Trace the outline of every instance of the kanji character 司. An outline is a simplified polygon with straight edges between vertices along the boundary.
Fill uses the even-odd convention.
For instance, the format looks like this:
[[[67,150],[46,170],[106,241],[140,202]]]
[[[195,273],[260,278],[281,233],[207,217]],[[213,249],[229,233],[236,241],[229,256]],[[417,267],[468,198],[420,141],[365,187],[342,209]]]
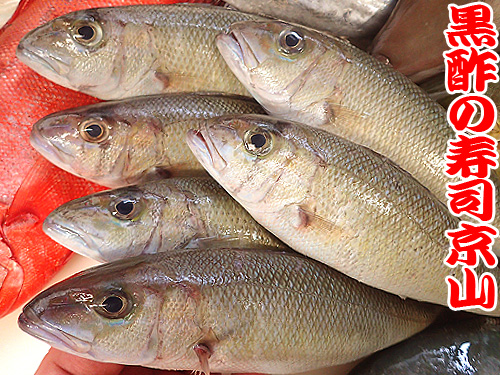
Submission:
[[[494,208],[495,192],[493,183],[489,180],[485,179],[475,179],[456,183],[447,183],[447,189],[449,190],[446,194],[448,198],[448,206],[453,215],[459,216],[465,213],[483,222],[489,222],[493,219],[495,212]]]
[[[482,274],[478,283],[478,277],[474,270],[464,266],[463,271],[464,277],[464,288],[455,277],[449,276],[445,279],[448,285],[448,305],[451,310],[466,310],[474,308],[478,308],[487,311],[493,311],[497,305],[498,293],[496,280],[490,272]]]
[[[498,263],[498,259],[491,250],[494,240],[499,234],[497,229],[489,225],[479,225],[461,221],[458,229],[453,230],[447,230],[445,233],[447,238],[451,241],[450,252],[448,256],[444,262],[449,266],[454,267],[459,263],[472,267],[476,267],[479,262],[478,254],[484,261],[487,267],[492,268],[496,267]]]
[[[448,149],[445,157],[447,160],[445,173],[448,177],[452,177],[458,174],[463,178],[468,178],[471,176],[482,178],[488,178],[490,175],[490,169],[494,169],[498,167],[498,162],[497,141],[493,138],[487,135],[481,136],[469,136],[458,133],[458,139],[448,141]]]
[[[497,47],[498,43],[498,33],[493,22],[493,12],[490,5],[478,2],[461,6],[457,6],[451,3],[448,7],[452,23],[449,24],[449,28],[444,32],[449,46],[454,47],[459,47],[462,45],[468,47],[474,46],[479,47],[488,47],[493,49]]]
[[[462,95],[453,101],[448,108],[448,122],[455,131],[462,131],[467,130],[474,133],[487,133],[496,125],[497,117],[497,109],[495,103],[488,96],[482,95]],[[476,123],[472,124],[472,122],[477,112],[476,106],[480,107],[482,116]]]
[[[474,48],[470,49],[457,49],[449,51],[443,53],[445,60],[446,79],[445,80],[446,88],[449,93],[455,93],[460,92],[465,94],[471,90],[471,81],[473,81],[473,90],[477,93],[483,93],[486,91],[488,82],[496,82],[499,80],[498,73],[498,67],[496,64],[500,59],[497,53],[493,51],[487,50],[481,52]]]

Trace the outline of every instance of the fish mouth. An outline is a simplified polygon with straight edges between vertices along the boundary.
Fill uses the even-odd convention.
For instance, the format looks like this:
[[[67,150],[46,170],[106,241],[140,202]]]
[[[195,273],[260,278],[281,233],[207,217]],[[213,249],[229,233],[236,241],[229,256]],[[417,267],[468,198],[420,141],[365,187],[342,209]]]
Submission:
[[[221,54],[232,71],[236,75],[241,79],[241,74],[245,71],[248,73],[259,66],[261,62],[256,55],[251,47],[249,42],[243,33],[237,29],[237,24],[233,25],[233,26],[228,34],[221,34],[217,36],[216,44]]]
[[[51,75],[57,75],[59,76],[63,74],[63,67],[67,68],[69,64],[60,58],[54,56],[48,57],[46,51],[32,46],[28,47],[21,42],[18,46],[16,50],[16,56],[25,64],[31,67],[34,67],[34,70],[44,72]]]
[[[105,262],[106,261],[99,250],[99,246],[93,241],[92,236],[83,236],[81,230],[75,229],[70,225],[65,225],[55,221],[56,220],[50,215],[44,220],[42,228],[45,234],[55,241],[70,249],[70,250],[83,256],[88,257],[101,262]]]
[[[25,307],[22,314],[18,317],[18,324],[20,329],[34,337],[43,341],[55,348],[67,351],[69,350],[73,352],[82,354],[87,353],[91,350],[91,343],[73,336],[64,332],[38,317],[36,313],[29,307]]]
[[[224,169],[228,164],[220,154],[208,135],[207,129],[202,129],[200,130],[190,130],[187,135],[186,141],[191,150],[200,162],[207,170],[210,174],[210,170],[220,171]]]

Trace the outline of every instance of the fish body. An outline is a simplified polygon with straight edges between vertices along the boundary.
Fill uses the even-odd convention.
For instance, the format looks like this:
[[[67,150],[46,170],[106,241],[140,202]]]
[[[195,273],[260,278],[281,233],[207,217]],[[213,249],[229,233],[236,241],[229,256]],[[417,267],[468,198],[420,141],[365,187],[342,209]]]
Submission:
[[[448,202],[446,184],[458,180],[448,178],[444,173],[446,166],[444,155],[447,150],[447,142],[455,137],[453,129],[448,125],[446,111],[420,88],[403,75],[342,39],[329,36],[309,29],[280,22],[255,22],[250,21],[232,25],[230,35],[223,34],[218,37],[218,47],[231,68],[252,94],[272,116],[300,122],[325,130],[367,147],[389,158],[408,172],[445,204]],[[500,196],[500,179],[493,173],[491,177],[496,187],[496,196]],[[500,214],[491,223],[500,228]],[[500,201],[496,202],[496,210],[500,213]],[[285,43],[297,43],[292,49]],[[496,250],[500,255],[500,246]]]
[[[207,374],[211,372],[293,373],[347,362],[404,339],[426,327],[440,311],[438,307],[400,298],[366,286],[324,265],[297,254],[266,250],[209,249],[205,250],[179,250],[175,252],[144,255],[110,263],[89,269],[44,291],[25,307],[19,319],[20,328],[59,349],[100,361],[140,365],[165,369],[201,370]]]
[[[175,5],[140,5],[125,7],[103,8],[79,11],[62,16],[28,33],[20,42],[16,52],[19,59],[43,76],[63,86],[106,100],[170,92],[203,91],[216,91],[243,95],[248,93],[227,67],[218,52],[215,43],[216,35],[227,30],[233,22],[263,18],[220,7],[188,4]]]
[[[267,16],[308,26],[320,30],[326,31],[337,36],[345,36],[352,40],[360,42],[366,40],[371,40],[384,24],[396,4],[395,0],[371,0],[367,1],[351,0],[338,1],[334,0],[292,0],[288,1],[270,0],[229,0],[225,2],[243,11]]]
[[[41,77],[17,59],[15,53],[20,40],[27,32],[52,18],[79,9],[100,6],[128,5],[137,1],[123,0],[83,0],[76,2],[57,0],[49,2],[42,0],[23,0],[14,15],[0,31],[0,125],[3,135],[0,140],[0,318],[25,302],[41,289],[66,262],[71,252],[54,242],[42,232],[42,222],[49,212],[69,200],[98,191],[100,187],[72,176],[44,161],[29,145],[30,130],[34,122],[51,113],[71,107],[96,102],[94,98],[61,87]],[[159,3],[159,0],[145,0],[141,2]]]
[[[219,247],[284,249],[288,248],[263,228],[211,178],[171,178],[98,193],[69,202],[52,212],[46,219],[43,227],[46,234],[69,249],[97,260],[107,262],[133,256],[161,251],[169,251],[181,248],[196,248]]]
[[[72,109],[47,116],[36,123],[33,127],[30,140],[34,148],[50,161],[69,172],[86,179],[110,187],[118,187],[174,175],[204,175],[204,170],[189,150],[185,142],[185,133],[191,128],[196,128],[201,120],[226,114],[241,113],[264,113],[263,109],[254,101],[249,98],[231,95],[194,93],[196,94],[168,94],[142,97],[112,102],[108,102]],[[93,135],[90,131],[98,132]]]
[[[348,375],[428,375],[443,374],[466,375],[478,374],[483,375],[497,375],[500,368],[500,323],[498,319],[488,318],[457,322],[440,327],[434,327],[426,330],[406,341],[374,355],[352,370]]]
[[[449,27],[450,19],[448,5],[452,3],[461,6],[472,3],[468,0],[445,1],[437,0],[399,0],[389,19],[377,35],[370,48],[370,53],[376,57],[390,64],[396,69],[414,81],[419,83],[445,70],[443,52],[450,49],[442,32]],[[493,24],[500,25],[500,2],[496,0],[488,0],[483,2],[491,6],[493,10]]]
[[[304,125],[257,115],[243,115],[209,120],[199,131],[191,131],[187,137],[190,148],[209,173],[262,225],[293,249],[322,262],[366,284],[402,296],[447,306],[448,288],[444,278],[453,276],[462,282],[461,267],[449,268],[443,263],[449,252],[449,243],[444,231],[458,227],[458,221],[439,200],[407,173],[388,159],[369,149],[327,132]],[[480,260],[476,273],[491,272],[497,280],[500,275],[499,268],[488,269]],[[500,305],[493,311],[473,310],[482,314],[500,315]]]

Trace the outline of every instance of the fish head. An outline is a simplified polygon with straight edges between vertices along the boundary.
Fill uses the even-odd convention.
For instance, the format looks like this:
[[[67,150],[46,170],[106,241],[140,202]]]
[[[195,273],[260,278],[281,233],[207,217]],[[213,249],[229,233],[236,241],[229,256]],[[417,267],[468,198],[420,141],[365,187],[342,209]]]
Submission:
[[[57,242],[77,253],[99,261],[106,262],[134,256],[148,251],[150,247],[158,246],[156,232],[162,217],[165,198],[161,196],[144,190],[135,186],[101,192],[71,201],[61,206],[49,214],[43,224],[43,229],[46,234]]]
[[[16,55],[24,63],[41,75],[65,87],[92,94],[93,88],[97,87],[116,86],[115,58],[120,48],[119,33],[122,26],[114,22],[110,22],[106,10],[94,9],[74,12],[57,18],[31,31],[22,38],[17,48]]]
[[[126,360],[136,364],[146,363],[156,356],[156,329],[158,323],[156,319],[161,304],[158,295],[161,291],[144,285],[141,275],[144,270],[143,261],[132,258],[118,265],[108,264],[103,267],[86,270],[51,287],[37,296],[25,306],[18,322],[22,330],[58,349],[84,357],[107,362]]]
[[[163,159],[163,153],[161,145],[162,133],[161,126],[153,121],[127,113],[116,113],[109,110],[105,102],[100,105],[94,105],[91,110],[84,107],[56,113],[45,117],[34,124],[30,137],[30,142],[35,149],[51,162],[61,168],[73,174],[107,187],[119,187],[139,182],[146,175],[156,173],[155,167],[159,159]]]
[[[307,141],[300,130],[296,125],[266,116],[258,115],[240,115],[238,116],[226,116],[208,120],[198,131],[189,131],[187,139],[188,145],[205,169],[238,201],[253,214],[255,211],[264,212],[275,212],[290,204],[295,204],[303,200],[308,191],[311,178],[318,166],[302,144]]]
[[[312,75],[316,73],[318,63],[327,51],[325,40],[326,36],[307,28],[289,24],[279,21],[244,21],[232,25],[229,34],[222,34],[218,36],[217,43],[218,48],[229,67],[255,98],[266,110],[276,116],[286,118],[292,108],[292,102],[298,97],[302,98],[306,84]],[[316,94],[313,91],[307,99],[312,103]],[[325,79],[323,73],[320,79]],[[316,87],[315,91],[322,92]]]

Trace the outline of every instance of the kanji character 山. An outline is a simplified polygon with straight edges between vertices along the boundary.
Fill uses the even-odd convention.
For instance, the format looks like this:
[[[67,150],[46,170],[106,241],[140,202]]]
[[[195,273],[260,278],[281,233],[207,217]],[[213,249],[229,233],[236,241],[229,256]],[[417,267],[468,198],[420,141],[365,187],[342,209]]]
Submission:
[[[463,287],[457,279],[451,276],[447,276],[445,280],[448,285],[448,304],[449,308],[455,311],[460,310],[466,310],[476,308],[486,311],[492,311],[496,309],[498,297],[497,282],[493,275],[489,272],[482,274],[479,280],[475,271],[465,266],[462,271],[464,276],[464,285]]]

